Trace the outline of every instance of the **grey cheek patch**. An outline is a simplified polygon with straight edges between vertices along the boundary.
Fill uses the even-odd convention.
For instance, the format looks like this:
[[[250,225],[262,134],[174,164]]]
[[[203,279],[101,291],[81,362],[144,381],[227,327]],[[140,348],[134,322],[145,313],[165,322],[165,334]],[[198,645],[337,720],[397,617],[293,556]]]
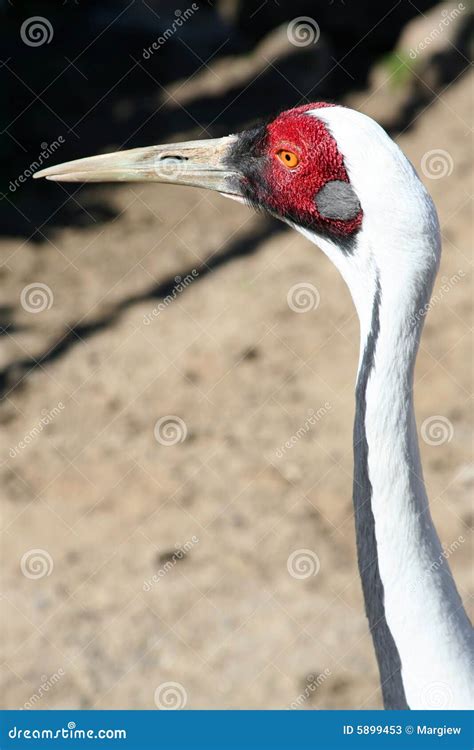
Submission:
[[[316,195],[314,200],[320,215],[324,218],[345,221],[355,218],[360,211],[361,207],[355,192],[349,183],[337,180],[333,180],[325,184]]]

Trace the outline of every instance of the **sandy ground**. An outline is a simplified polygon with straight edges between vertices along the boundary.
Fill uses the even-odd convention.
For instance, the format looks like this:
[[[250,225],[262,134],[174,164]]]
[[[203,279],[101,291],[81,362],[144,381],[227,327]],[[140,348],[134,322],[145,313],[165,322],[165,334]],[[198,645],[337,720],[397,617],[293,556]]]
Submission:
[[[14,305],[16,329],[5,340],[2,357],[18,387],[8,390],[2,413],[3,560],[2,691],[4,707],[155,708],[155,700],[176,700],[191,708],[282,708],[304,695],[310,675],[321,676],[302,705],[307,708],[381,707],[375,662],[365,620],[356,565],[351,501],[353,388],[358,355],[358,325],[346,287],[322,253],[293,232],[219,196],[184,188],[136,185],[113,189],[99,185],[93,195],[105,196],[118,212],[116,219],[93,227],[60,230],[39,245],[4,239],[6,304]],[[443,542],[454,547],[449,561],[470,612],[470,496],[474,475],[470,467],[471,321],[470,238],[470,80],[462,76],[397,139],[418,170],[425,152],[440,148],[450,153],[452,173],[440,179],[424,179],[436,202],[443,228],[444,252],[437,286],[457,275],[429,314],[416,371],[417,423],[436,415],[447,419],[453,428],[451,441],[421,446],[432,511]],[[293,312],[286,301],[290,287],[304,281],[318,289],[320,305],[303,315]],[[54,299],[50,308],[34,315],[20,306],[22,288],[38,282],[48,285]],[[286,562],[294,550],[308,549],[319,559],[319,573],[299,580],[289,575]],[[184,421],[185,440],[169,447],[155,439],[156,420],[171,414]],[[349,102],[378,117],[391,98],[389,87],[384,98],[369,90]],[[176,278],[193,272],[198,276],[163,309],[157,308]],[[321,418],[290,448],[278,451],[316,411]],[[63,336],[63,344],[31,372],[20,363],[47,352]],[[164,696],[156,688],[167,682],[180,683]],[[49,424],[34,433],[44,415]],[[40,550],[36,568],[30,550]]]

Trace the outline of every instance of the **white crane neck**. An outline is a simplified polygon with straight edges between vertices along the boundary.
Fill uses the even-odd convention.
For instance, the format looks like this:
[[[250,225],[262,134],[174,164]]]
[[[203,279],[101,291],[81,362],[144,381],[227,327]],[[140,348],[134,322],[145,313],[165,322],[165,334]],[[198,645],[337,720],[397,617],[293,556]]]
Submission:
[[[354,503],[369,497],[374,526],[378,571],[383,590],[383,605],[385,620],[394,642],[401,663],[401,680],[408,705],[412,708],[432,708],[433,690],[445,695],[446,708],[467,708],[472,706],[473,666],[466,657],[472,650],[472,631],[431,518],[422,472],[413,403],[413,371],[423,320],[418,311],[425,309],[426,300],[419,293],[410,299],[405,292],[403,305],[392,280],[382,278],[374,303],[379,311],[372,316],[376,326],[376,342],[371,342],[374,332],[362,336],[362,348],[365,353],[372,351],[372,365],[362,356],[358,379],[354,453],[356,464],[366,461],[368,486],[361,488],[354,483]],[[430,285],[424,287],[424,295],[429,298]],[[364,526],[358,529],[358,536],[367,532]],[[366,538],[358,546],[364,552]],[[363,371],[368,365],[371,369],[368,374]],[[363,415],[363,424],[356,425]],[[391,676],[389,683],[398,681]],[[365,379],[365,393],[361,392]],[[363,440],[365,434],[366,456]],[[362,444],[356,441],[362,436]]]

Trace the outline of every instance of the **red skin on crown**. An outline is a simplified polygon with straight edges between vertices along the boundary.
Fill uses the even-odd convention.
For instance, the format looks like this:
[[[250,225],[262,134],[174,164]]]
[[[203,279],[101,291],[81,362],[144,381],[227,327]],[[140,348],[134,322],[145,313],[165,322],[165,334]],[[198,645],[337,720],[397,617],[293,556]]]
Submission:
[[[306,226],[313,224],[316,232],[319,227],[335,235],[347,236],[359,229],[362,221],[362,209],[356,217],[346,221],[323,218],[319,213],[315,201],[316,194],[328,182],[334,180],[349,182],[342,156],[333,137],[329,133],[322,121],[305,113],[311,110],[322,107],[335,106],[327,103],[312,103],[283,112],[267,126],[267,136],[265,141],[267,160],[264,177],[268,189],[265,193],[265,202],[269,210],[284,216],[294,217],[297,223],[299,218]],[[297,153],[300,161],[296,168],[289,170],[275,155],[281,148]]]

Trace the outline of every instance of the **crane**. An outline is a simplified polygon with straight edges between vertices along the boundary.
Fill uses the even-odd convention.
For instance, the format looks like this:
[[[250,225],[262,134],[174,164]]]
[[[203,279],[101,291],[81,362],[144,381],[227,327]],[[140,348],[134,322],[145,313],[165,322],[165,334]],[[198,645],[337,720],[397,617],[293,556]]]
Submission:
[[[424,319],[418,312],[427,308],[439,264],[441,249],[439,224],[434,204],[407,158],[379,124],[362,113],[331,103],[313,103],[285,111],[269,122],[228,137],[139,148],[82,159],[43,169],[34,176],[64,182],[131,181],[159,181],[207,188],[265,211],[290,225],[322,250],[336,266],[349,288],[360,322],[360,352],[355,392],[353,499],[358,563],[366,611],[379,669],[384,706],[388,709],[429,709],[429,694],[441,686],[449,708],[466,709],[474,706],[474,634],[431,517],[421,465],[413,403],[414,367]]]

